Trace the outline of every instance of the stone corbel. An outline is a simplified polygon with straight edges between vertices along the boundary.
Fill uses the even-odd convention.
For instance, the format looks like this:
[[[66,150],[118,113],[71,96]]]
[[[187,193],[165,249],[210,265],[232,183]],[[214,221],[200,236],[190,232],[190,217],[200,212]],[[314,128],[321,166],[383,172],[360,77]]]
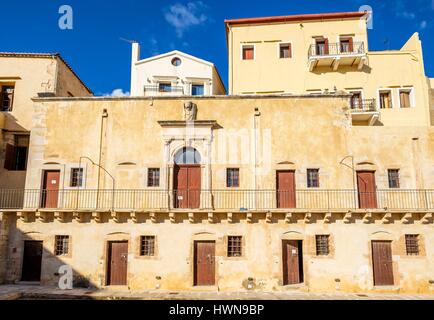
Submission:
[[[412,217],[412,213],[406,213],[402,218],[401,222],[404,224],[409,224],[411,221]]]
[[[383,217],[381,222],[384,224],[389,224],[391,222],[392,218],[392,214],[390,212],[386,212]]]
[[[157,221],[156,213],[154,212],[150,212],[149,215],[150,215],[150,219],[152,223],[156,223]]]
[[[136,212],[135,211],[131,211],[130,213],[130,217],[133,222],[134,223],[138,223],[138,217]]]
[[[252,223],[253,221],[253,214],[251,212],[247,212],[246,215],[247,224],[248,223]]]
[[[194,223],[194,214],[193,212],[189,212],[188,215],[189,224],[190,223]]]
[[[311,220],[312,216],[310,212],[307,212],[305,215],[304,221],[306,224],[311,223]]]
[[[44,212],[37,211],[35,214],[36,219],[42,222],[47,222],[48,220],[47,214],[48,213]]]
[[[285,214],[285,223],[289,224],[289,222],[290,224],[293,217],[293,213],[289,212]]]
[[[171,223],[175,223],[176,221],[175,217],[175,213],[174,212],[170,212],[169,215],[169,219]],[[189,219],[190,221],[190,217],[189,215]]]
[[[233,216],[232,212],[228,212],[227,215],[227,219],[229,223],[232,223],[233,221]]]
[[[332,213],[331,212],[327,212],[326,214],[325,212],[324,219],[324,223],[326,224],[330,224],[331,222],[332,217]]]
[[[353,218],[352,213],[353,212],[349,211],[344,215],[343,222],[347,224],[351,223],[351,222]]]
[[[431,212],[429,212],[425,214],[421,220],[422,224],[429,224],[433,219],[433,213]]]
[[[54,218],[58,221],[62,223],[66,222],[65,221],[65,213],[63,212],[54,212]]]
[[[84,222],[84,213],[82,212],[74,212],[73,215],[74,220],[75,220],[80,223]]]
[[[92,212],[92,218],[95,222],[100,223],[102,219],[101,218],[102,213],[100,212]]]
[[[266,223],[272,223],[272,214],[270,211],[266,213]]]
[[[368,211],[369,212],[366,212],[364,216],[362,221],[364,224],[368,224],[372,222],[372,212]]]
[[[18,212],[17,213],[17,219],[18,217],[21,221],[25,222],[28,222],[29,220],[29,214],[28,212],[24,212],[20,211]]]
[[[213,212],[209,212],[208,215],[208,223],[213,223],[214,221],[214,214]]]
[[[111,212],[111,217],[114,222],[118,223],[120,222],[119,217],[120,219],[119,214],[120,213],[113,211],[115,212]]]

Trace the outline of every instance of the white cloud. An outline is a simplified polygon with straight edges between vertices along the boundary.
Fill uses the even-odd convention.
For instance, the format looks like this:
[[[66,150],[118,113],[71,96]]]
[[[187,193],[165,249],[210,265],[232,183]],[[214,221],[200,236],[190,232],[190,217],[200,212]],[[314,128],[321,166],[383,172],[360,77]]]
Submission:
[[[207,7],[200,1],[196,1],[194,2],[189,2],[185,5],[180,3],[177,3],[169,7],[168,11],[165,14],[165,18],[167,22],[175,28],[176,33],[179,38],[181,38],[186,30],[193,26],[202,25],[208,18],[202,11]]]
[[[120,89],[115,89],[111,92],[112,93],[104,94],[104,96],[117,97],[126,97],[130,96],[130,93],[128,91],[124,92],[123,89],[119,88]]]
[[[151,36],[148,41],[149,41],[149,50],[152,56],[160,54],[159,53],[159,48],[157,39],[153,36]]]
[[[422,30],[426,28],[427,26],[427,22],[428,21],[424,20],[420,23],[420,29]]]
[[[399,11],[397,14],[398,17],[400,17],[411,20],[416,18],[416,17],[415,13],[406,11]]]

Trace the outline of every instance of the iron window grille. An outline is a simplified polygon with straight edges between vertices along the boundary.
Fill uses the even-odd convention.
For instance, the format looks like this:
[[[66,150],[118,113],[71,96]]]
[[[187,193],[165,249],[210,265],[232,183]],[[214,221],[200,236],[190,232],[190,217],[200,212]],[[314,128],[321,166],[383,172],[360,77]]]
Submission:
[[[319,186],[319,169],[307,169],[307,187],[310,188],[318,188]]]
[[[149,168],[148,171],[148,177],[147,186],[150,187],[157,187],[159,186],[160,178],[160,169],[158,168]]]
[[[419,238],[417,234],[409,234],[405,235],[406,250],[406,254],[409,255],[419,255]]]
[[[316,235],[316,255],[318,256],[325,255],[329,255],[329,235]]]
[[[228,257],[241,257],[242,255],[242,236],[228,236]]]
[[[227,171],[227,187],[239,187],[239,169],[237,168],[228,168]]]
[[[388,178],[389,188],[398,188],[400,187],[399,180],[399,170],[397,169],[389,169],[388,172]]]
[[[71,171],[71,179],[70,186],[73,187],[82,187],[83,177],[83,168],[72,168]]]
[[[68,255],[69,251],[69,236],[67,235],[59,235],[55,236],[55,255],[57,256]]]
[[[140,255],[143,256],[154,256],[155,254],[155,236],[141,236],[140,241]]]

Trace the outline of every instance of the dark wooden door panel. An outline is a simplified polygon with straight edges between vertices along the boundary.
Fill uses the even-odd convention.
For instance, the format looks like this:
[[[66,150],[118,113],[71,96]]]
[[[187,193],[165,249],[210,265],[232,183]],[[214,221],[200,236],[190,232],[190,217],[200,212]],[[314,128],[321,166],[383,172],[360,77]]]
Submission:
[[[391,245],[391,241],[372,241],[372,259],[373,263],[374,285],[378,286],[385,285],[393,285],[394,283],[392,258]]]
[[[60,171],[44,171],[43,185],[42,196],[42,207],[47,208],[57,208],[58,206],[59,185],[60,181]]]
[[[196,165],[176,165],[174,169],[174,204],[175,208],[200,208],[201,179],[201,167]]]
[[[283,284],[286,285],[293,284],[297,284],[302,282],[301,273],[300,267],[302,259],[300,250],[299,250],[301,242],[294,240],[283,240],[283,246],[282,251],[283,257],[282,262],[283,260]]]
[[[277,208],[296,208],[296,196],[295,191],[296,193],[295,178],[295,171],[277,171],[276,175],[277,195]]]
[[[359,208],[377,208],[376,186],[375,179],[375,172],[371,171],[357,171],[357,184],[358,188]]]
[[[42,241],[24,241],[24,250],[23,259],[22,274],[21,281],[40,281],[41,272],[41,268],[43,249],[43,245]]]
[[[189,167],[188,170],[189,174],[188,175],[188,191],[189,189],[188,202],[189,200],[188,207],[191,208],[199,208],[200,206],[200,201],[201,179],[201,169],[198,165],[194,167]]]
[[[194,257],[195,261],[194,280],[194,285],[200,286],[203,285],[215,285],[215,241],[195,241],[194,246]]]
[[[121,242],[109,242],[108,280],[108,285],[127,285],[127,276],[128,254],[128,242],[123,241]]]

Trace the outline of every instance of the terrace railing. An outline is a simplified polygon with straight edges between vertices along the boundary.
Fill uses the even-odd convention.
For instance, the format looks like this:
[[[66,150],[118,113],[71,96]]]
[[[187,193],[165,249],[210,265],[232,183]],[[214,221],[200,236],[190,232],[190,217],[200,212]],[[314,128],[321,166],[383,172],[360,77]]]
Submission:
[[[308,54],[309,58],[312,57],[338,56],[339,55],[350,55],[363,54],[365,53],[364,42],[355,42],[351,44],[347,43],[319,43],[310,45]]]
[[[26,209],[39,209],[44,208],[64,210],[164,210],[180,208],[199,208],[215,210],[267,210],[291,208],[329,210],[367,208],[384,208],[402,210],[434,210],[434,190],[423,190],[383,189],[371,193],[365,192],[360,194],[357,190],[303,189],[295,191],[259,190],[188,190],[178,191],[134,189],[114,190],[69,189],[52,191],[42,190],[0,189],[0,210],[11,209],[15,210]]]
[[[350,108],[351,106],[351,111],[352,113],[361,112],[373,112],[377,111],[376,100],[377,99],[351,99]]]

